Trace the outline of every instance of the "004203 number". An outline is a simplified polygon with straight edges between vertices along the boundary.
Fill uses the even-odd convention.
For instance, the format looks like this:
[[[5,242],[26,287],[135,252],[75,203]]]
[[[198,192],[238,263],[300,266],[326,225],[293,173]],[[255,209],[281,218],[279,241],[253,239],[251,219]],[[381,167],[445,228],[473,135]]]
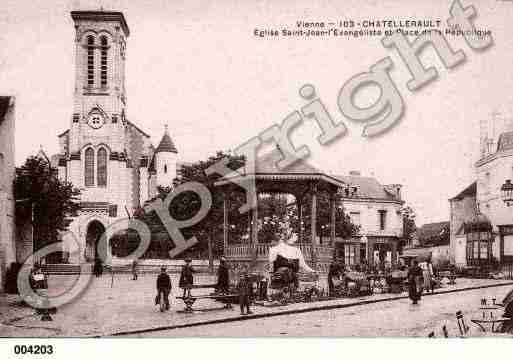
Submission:
[[[50,355],[54,353],[54,349],[52,345],[15,345],[14,348],[14,354],[19,355],[24,355],[28,354],[35,355]]]

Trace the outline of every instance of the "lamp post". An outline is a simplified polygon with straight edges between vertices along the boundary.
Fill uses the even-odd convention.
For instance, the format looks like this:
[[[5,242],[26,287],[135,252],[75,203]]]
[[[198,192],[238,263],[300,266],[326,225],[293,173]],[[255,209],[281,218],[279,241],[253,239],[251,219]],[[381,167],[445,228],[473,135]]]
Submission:
[[[512,205],[513,203],[513,184],[510,179],[507,179],[503,185],[501,187],[501,197],[504,202],[508,207]]]

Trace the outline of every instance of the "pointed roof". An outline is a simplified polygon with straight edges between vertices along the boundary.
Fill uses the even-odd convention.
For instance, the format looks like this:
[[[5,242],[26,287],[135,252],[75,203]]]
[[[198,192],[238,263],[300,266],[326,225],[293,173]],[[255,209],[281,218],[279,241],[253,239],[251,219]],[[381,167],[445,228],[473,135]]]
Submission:
[[[477,192],[477,181],[475,181],[456,196],[450,199],[451,201],[454,200],[461,200],[466,197],[475,197]]]
[[[161,152],[165,152],[178,153],[178,152],[169,134],[167,124],[165,127],[165,132],[160,142],[160,143],[155,151],[155,154]]]
[[[9,96],[0,96],[0,124],[2,123],[10,105],[11,101],[11,97]]]

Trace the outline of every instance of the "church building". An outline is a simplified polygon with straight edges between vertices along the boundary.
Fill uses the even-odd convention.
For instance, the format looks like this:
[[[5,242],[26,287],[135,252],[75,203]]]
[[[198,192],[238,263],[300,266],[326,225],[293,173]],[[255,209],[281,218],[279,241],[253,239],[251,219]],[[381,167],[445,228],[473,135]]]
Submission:
[[[125,82],[126,45],[130,32],[124,16],[121,12],[107,11],[71,11],[75,29],[75,82],[73,107],[69,129],[59,135],[60,153],[52,157],[52,162],[58,164],[59,179],[70,182],[82,190],[80,210],[78,216],[73,218],[69,229],[80,243],[81,252],[76,260],[94,261],[96,241],[110,224],[130,215],[146,201],[156,195],[158,186],[171,187],[177,172],[178,152],[166,128],[159,145],[155,149],[149,135],[131,121],[127,112],[127,96]]]

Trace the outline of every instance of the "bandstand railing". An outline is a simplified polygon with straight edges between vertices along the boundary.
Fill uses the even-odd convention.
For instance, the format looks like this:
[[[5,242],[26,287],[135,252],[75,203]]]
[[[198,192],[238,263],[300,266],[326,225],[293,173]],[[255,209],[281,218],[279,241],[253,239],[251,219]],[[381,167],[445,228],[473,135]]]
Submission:
[[[253,258],[255,251],[256,253],[257,260],[267,259],[269,251],[271,245],[259,243],[254,245],[248,244],[230,245],[226,248],[225,255],[229,260],[248,260]],[[315,252],[315,258],[319,260],[332,260],[334,248],[331,246],[314,246],[313,248]],[[309,244],[299,245],[299,246],[306,261],[310,261],[312,258],[312,248]]]

